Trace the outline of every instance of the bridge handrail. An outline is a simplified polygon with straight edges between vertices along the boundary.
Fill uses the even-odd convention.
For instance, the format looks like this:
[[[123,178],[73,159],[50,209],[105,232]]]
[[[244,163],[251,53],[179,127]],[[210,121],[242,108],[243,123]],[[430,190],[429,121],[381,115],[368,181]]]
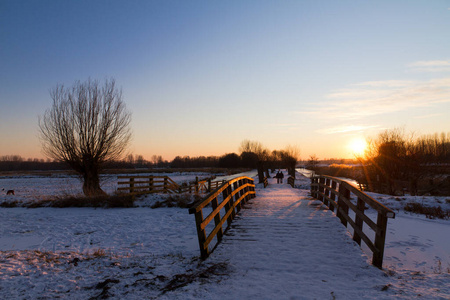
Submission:
[[[384,249],[388,218],[395,218],[395,212],[390,209],[363,192],[356,187],[343,180],[334,177],[321,175],[311,176],[311,195],[322,202],[329,207],[332,212],[336,210],[336,214],[340,219],[342,224],[347,227],[347,222],[351,225],[354,231],[353,238],[360,246],[362,239],[373,253],[372,264],[381,269],[383,260]],[[366,209],[366,204],[377,211],[377,222],[372,221],[364,212]],[[373,243],[363,231],[363,225],[365,222],[375,233],[375,239]],[[351,203],[351,192],[357,197],[357,204]],[[355,221],[348,215],[349,207],[355,214]]]
[[[210,253],[209,249],[209,245],[216,236],[217,238],[217,242],[214,247],[214,248],[221,242],[223,235],[223,225],[227,220],[227,225],[225,231],[229,227],[236,214],[241,210],[241,203],[244,203],[255,196],[255,187],[254,180],[246,176],[236,178],[232,179],[224,183],[218,188],[205,197],[204,200],[189,209],[189,214],[195,214],[196,225],[201,256],[204,259],[208,257]],[[212,211],[204,219],[203,215],[203,209],[211,203]],[[214,218],[214,227],[207,236],[206,232],[206,227]],[[220,211],[225,207],[225,214],[221,218]],[[218,197],[222,194],[223,199],[219,204]]]
[[[296,187],[295,186],[295,178],[291,176],[289,176],[287,180],[288,184],[291,185],[292,188]]]

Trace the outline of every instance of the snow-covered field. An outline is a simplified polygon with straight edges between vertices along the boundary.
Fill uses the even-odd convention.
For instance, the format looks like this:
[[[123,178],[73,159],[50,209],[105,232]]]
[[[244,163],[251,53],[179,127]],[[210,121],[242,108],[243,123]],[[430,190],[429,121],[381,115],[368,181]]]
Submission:
[[[77,195],[82,194],[82,182],[79,177],[71,175],[67,175],[60,173],[56,173],[51,176],[18,176],[0,177],[0,190],[5,189],[0,194],[0,201],[11,200],[12,198],[7,196],[5,191],[10,190],[14,190],[15,194],[14,201],[23,202],[28,202],[56,196]],[[151,173],[129,174],[126,175],[157,176],[162,176],[166,175],[179,184],[186,183],[194,181],[196,177],[201,178],[211,177],[211,173],[199,172],[177,172],[175,173]],[[114,193],[117,189],[118,175],[101,175],[101,186],[103,190],[109,194]],[[219,175],[216,180],[221,180],[228,177]]]
[[[79,299],[100,298],[133,299],[210,299],[214,297],[211,291],[227,291],[226,295],[216,295],[217,299],[241,299],[242,286],[258,288],[254,281],[268,279],[258,279],[258,266],[246,264],[245,260],[238,263],[251,271],[247,275],[238,270],[233,259],[225,255],[228,244],[220,245],[215,256],[202,262],[198,258],[199,253],[194,218],[185,208],[164,208],[152,209],[142,204],[159,200],[165,196],[149,195],[136,203],[138,207],[122,209],[66,208],[0,208],[0,299],[51,299],[56,298]],[[405,202],[413,201],[449,209],[449,197],[393,197],[385,195],[370,194],[397,212],[396,219],[389,219],[383,272],[369,265],[371,255],[360,251],[345,233],[345,228],[336,223],[351,247],[361,257],[355,257],[355,264],[347,266],[346,272],[354,272],[357,281],[359,273],[380,283],[372,292],[377,298],[426,299],[450,299],[450,220],[431,220],[421,216],[404,212],[402,208]],[[16,196],[0,195],[0,201],[32,201],[50,196],[81,193],[81,183],[71,176],[29,177],[0,178],[0,188],[16,190]],[[265,299],[281,299],[290,293],[280,294],[280,286],[290,286],[271,275],[274,288],[264,288]],[[309,282],[304,294],[295,295],[294,299],[309,299],[320,298],[321,283]],[[168,175],[179,183],[208,175],[187,173]],[[338,274],[340,270],[331,270],[322,265],[315,273],[327,280],[334,280],[329,274]],[[109,194],[117,188],[115,176],[108,176],[103,187]],[[312,243],[319,238],[326,238],[326,232],[318,231],[302,238]],[[284,201],[297,201],[297,197],[307,197],[307,190],[299,189],[297,196],[284,196]],[[349,290],[348,295],[358,294],[357,284],[341,282]],[[270,248],[260,253],[262,270],[270,256]],[[308,188],[309,178],[300,178],[295,183],[304,189]],[[314,269],[314,263],[308,260],[301,270]],[[240,288],[224,288],[239,282]],[[313,207],[321,204],[316,201],[307,201]],[[337,294],[330,294],[328,299],[339,298]],[[286,275],[293,270],[278,270]],[[262,193],[263,188],[258,185],[256,192]],[[329,211],[327,218],[335,219]],[[284,242],[290,247],[288,237]],[[295,257],[284,257],[287,261]],[[319,258],[322,253],[315,253]]]

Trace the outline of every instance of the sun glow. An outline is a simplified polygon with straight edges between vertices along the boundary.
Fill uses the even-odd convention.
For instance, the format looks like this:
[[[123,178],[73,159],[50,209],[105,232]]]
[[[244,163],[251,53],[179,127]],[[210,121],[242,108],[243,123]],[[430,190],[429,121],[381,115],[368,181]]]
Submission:
[[[349,145],[349,148],[353,155],[358,155],[358,156],[363,154],[367,147],[367,143],[363,138],[359,138],[351,141]]]

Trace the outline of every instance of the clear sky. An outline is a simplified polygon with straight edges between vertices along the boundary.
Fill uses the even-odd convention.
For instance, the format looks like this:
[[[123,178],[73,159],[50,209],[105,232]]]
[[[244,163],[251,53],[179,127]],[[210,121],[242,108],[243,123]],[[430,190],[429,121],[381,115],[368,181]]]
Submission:
[[[43,158],[38,137],[38,117],[52,106],[49,91],[59,83],[70,86],[77,80],[114,78],[123,91],[124,100],[133,116],[132,127],[134,135],[129,151],[149,159],[154,154],[169,160],[176,156],[220,155],[237,151],[243,139],[258,141],[270,149],[282,149],[289,145],[298,146],[303,160],[314,154],[321,158],[352,157],[352,151],[348,146],[354,139],[372,137],[383,130],[400,127],[422,134],[450,131],[450,0],[328,1],[205,1],[118,1],[110,0],[66,1],[62,0],[46,1],[0,0],[0,155],[18,154],[26,158],[33,157]]]

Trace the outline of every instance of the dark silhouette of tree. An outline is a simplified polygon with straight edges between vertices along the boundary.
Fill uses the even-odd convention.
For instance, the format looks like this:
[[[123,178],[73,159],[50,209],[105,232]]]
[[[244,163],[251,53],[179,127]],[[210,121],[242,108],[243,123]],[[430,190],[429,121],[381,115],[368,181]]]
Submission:
[[[259,159],[257,154],[253,152],[242,152],[240,156],[241,160],[241,163],[242,167],[246,168],[250,168],[254,169],[257,168]]]
[[[235,153],[232,153],[224,155],[219,159],[219,167],[228,168],[237,168],[241,166],[241,160],[240,156]]]
[[[130,140],[131,136],[130,128],[131,114],[127,111],[122,98],[122,92],[116,88],[115,80],[106,80],[103,86],[100,86],[98,81],[89,79],[85,82],[77,81],[72,87],[67,88],[62,85],[58,85],[50,91],[53,104],[51,108],[39,119],[40,137],[44,153],[51,158],[66,163],[84,179],[83,191],[86,196],[100,195],[104,194],[100,186],[99,173],[102,166],[107,162],[120,159]]]

